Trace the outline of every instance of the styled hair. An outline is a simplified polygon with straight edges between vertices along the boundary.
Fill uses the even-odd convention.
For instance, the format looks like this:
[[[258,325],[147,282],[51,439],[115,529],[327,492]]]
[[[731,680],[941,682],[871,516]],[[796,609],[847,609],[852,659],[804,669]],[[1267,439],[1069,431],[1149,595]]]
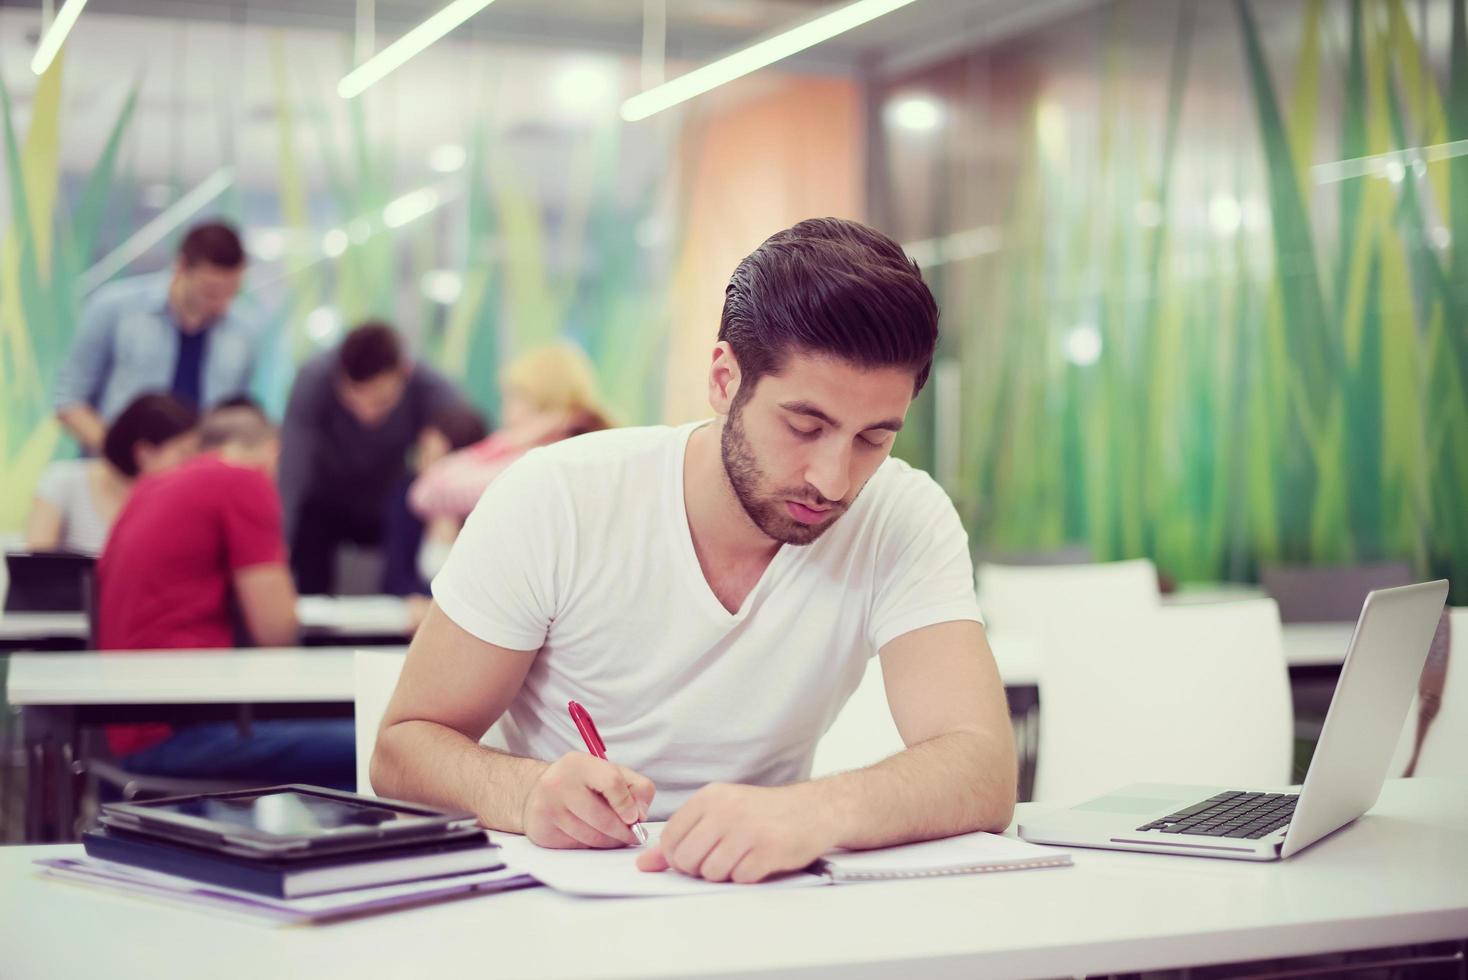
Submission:
[[[461,449],[484,439],[488,433],[488,425],[483,415],[475,408],[466,402],[458,401],[440,408],[431,416],[428,427],[442,433],[453,450]]]
[[[178,255],[185,267],[192,267],[204,263],[228,269],[237,269],[245,266],[246,256],[239,235],[231,225],[221,222],[211,222],[195,226],[188,231],[179,248]]]
[[[198,414],[195,409],[168,393],[155,392],[142,394],[129,403],[109,426],[103,439],[102,454],[111,465],[128,477],[136,477],[140,472],[134,448],[140,442],[156,447],[193,429],[198,423]]]
[[[502,372],[501,385],[505,390],[511,388],[541,411],[567,413],[577,420],[573,426],[578,434],[608,428],[611,424],[605,411],[601,408],[595,372],[590,360],[581,348],[568,341],[556,341],[529,350],[513,359]]]
[[[834,356],[862,368],[902,367],[914,371],[914,396],[926,383],[937,342],[938,307],[917,266],[892,239],[858,222],[837,218],[808,219],[771,236],[738,264],[726,288],[718,339],[729,343],[741,370],[740,396],[747,397],[762,376],[781,371],[791,351]]]
[[[341,371],[350,381],[360,383],[399,368],[404,361],[401,343],[397,333],[390,325],[380,321],[366,321],[351,330],[342,342],[338,352],[338,360]]]
[[[262,407],[255,401],[247,396],[236,396],[211,408],[203,417],[200,435],[200,449],[206,451],[230,445],[251,449],[275,437],[276,429]]]

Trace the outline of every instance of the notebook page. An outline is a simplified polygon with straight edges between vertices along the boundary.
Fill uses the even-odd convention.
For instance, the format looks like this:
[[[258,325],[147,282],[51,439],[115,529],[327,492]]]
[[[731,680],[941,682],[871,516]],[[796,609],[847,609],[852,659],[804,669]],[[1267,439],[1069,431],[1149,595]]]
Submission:
[[[669,896],[719,893],[737,889],[815,886],[829,883],[826,877],[802,872],[753,885],[704,881],[671,870],[655,873],[640,871],[634,863],[644,848],[631,846],[614,850],[541,848],[521,836],[497,832],[492,835],[508,868],[529,875],[555,890],[576,895],[606,897]],[[644,823],[650,842],[658,841],[665,823]]]
[[[825,858],[826,870],[834,880],[861,880],[869,878],[894,878],[1069,865],[1071,861],[1069,852],[1033,844],[1014,838],[979,832],[935,840],[866,851],[841,851]]]

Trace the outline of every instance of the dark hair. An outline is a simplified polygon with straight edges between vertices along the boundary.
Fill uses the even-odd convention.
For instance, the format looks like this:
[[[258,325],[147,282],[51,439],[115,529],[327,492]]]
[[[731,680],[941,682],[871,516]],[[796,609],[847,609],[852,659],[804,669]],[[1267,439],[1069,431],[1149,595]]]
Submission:
[[[107,429],[102,446],[102,454],[109,463],[128,477],[137,477],[139,469],[135,455],[136,444],[142,442],[157,446],[189,431],[198,424],[198,415],[195,409],[170,394],[154,392],[138,396],[119,414]]]
[[[430,418],[429,427],[443,434],[449,443],[451,448],[457,450],[481,441],[488,433],[488,426],[484,417],[477,409],[465,402],[460,401],[449,404],[436,411]]]
[[[339,365],[347,378],[354,382],[363,382],[399,367],[404,361],[400,342],[396,330],[381,321],[367,321],[352,329],[341,343],[338,354]]]
[[[780,371],[791,349],[835,356],[864,368],[907,367],[914,371],[914,396],[926,382],[937,341],[938,307],[918,268],[889,237],[856,222],[834,217],[805,220],[770,237],[738,265],[727,286],[718,339],[729,343],[741,369],[740,395],[746,398],[763,375]]]
[[[237,269],[245,264],[246,256],[238,234],[232,226],[221,222],[199,224],[190,229],[179,247],[178,256],[187,268],[203,263],[230,269]]]

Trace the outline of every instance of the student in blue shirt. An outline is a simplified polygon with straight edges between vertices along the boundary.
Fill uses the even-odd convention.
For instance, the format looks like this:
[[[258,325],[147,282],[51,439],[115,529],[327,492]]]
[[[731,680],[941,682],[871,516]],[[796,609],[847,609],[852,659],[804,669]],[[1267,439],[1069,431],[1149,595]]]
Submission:
[[[245,253],[235,229],[223,223],[206,223],[193,228],[186,234],[171,273],[126,279],[101,287],[85,305],[72,347],[59,373],[54,402],[59,419],[88,452],[98,453],[108,423],[141,392],[164,390],[201,410],[247,392],[264,335],[258,322],[233,308],[245,270]]]

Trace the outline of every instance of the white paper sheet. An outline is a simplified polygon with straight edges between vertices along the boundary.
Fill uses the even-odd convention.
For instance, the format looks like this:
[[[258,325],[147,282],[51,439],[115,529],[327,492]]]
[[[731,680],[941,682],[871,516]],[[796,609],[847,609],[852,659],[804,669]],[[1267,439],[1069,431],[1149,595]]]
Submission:
[[[733,889],[803,887],[828,884],[829,880],[823,876],[801,872],[753,885],[704,881],[671,870],[655,873],[640,871],[635,864],[644,847],[630,847],[612,850],[540,848],[523,837],[495,832],[492,840],[501,847],[502,857],[509,868],[526,873],[556,890],[570,894],[599,897],[648,897],[727,893]],[[664,823],[646,823],[651,843],[660,838]]]

